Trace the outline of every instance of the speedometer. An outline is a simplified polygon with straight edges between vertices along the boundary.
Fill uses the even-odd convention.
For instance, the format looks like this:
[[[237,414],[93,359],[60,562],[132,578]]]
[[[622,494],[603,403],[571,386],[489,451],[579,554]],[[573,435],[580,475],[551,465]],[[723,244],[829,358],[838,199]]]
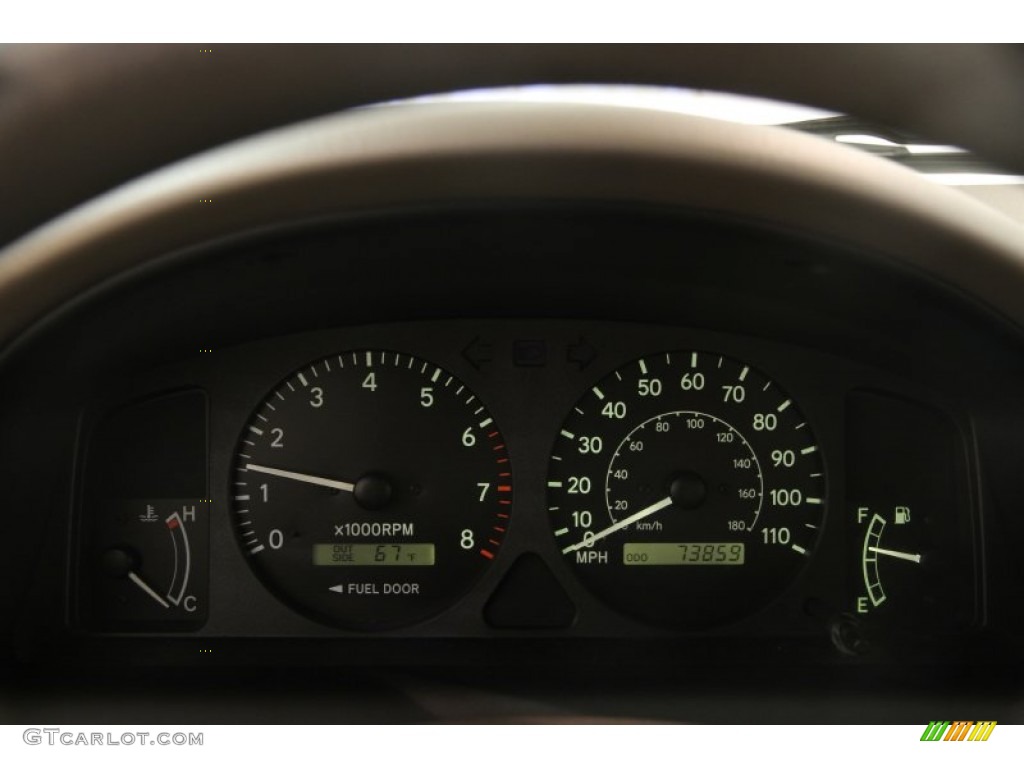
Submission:
[[[792,398],[776,383],[744,362],[710,352],[678,351],[649,356],[624,366],[596,384],[577,402],[564,423],[552,452],[547,483],[550,521],[559,549],[584,584],[599,598],[617,610],[651,623],[672,627],[701,628],[739,619],[768,603],[794,579],[813,550],[824,513],[825,475],[821,452],[808,421]]]

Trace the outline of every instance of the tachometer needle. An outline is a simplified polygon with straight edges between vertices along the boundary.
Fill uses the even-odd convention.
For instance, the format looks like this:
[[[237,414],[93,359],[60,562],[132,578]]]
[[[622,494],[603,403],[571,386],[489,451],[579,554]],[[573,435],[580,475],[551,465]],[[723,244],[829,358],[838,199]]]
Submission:
[[[130,581],[136,585],[149,596],[165,608],[170,608],[170,604],[164,599],[133,571],[129,571],[127,575]]]
[[[561,553],[565,554],[581,549],[620,530],[637,521],[656,513],[672,504],[672,497],[666,497],[601,531],[585,537],[582,541],[564,548]]]
[[[869,546],[867,549],[877,554],[889,556],[895,558],[917,563],[921,563],[921,554],[913,554]]]
[[[331,488],[351,493],[354,489],[354,484],[346,482],[300,473],[253,464],[247,464],[245,468],[250,471],[284,478],[315,485]]]

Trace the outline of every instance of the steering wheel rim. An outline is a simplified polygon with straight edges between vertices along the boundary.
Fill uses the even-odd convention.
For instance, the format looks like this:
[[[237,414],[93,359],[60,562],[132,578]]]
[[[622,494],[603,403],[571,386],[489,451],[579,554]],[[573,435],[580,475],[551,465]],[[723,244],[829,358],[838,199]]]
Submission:
[[[0,222],[0,246],[80,203],[154,169],[234,139],[347,108],[417,95],[478,87],[540,83],[618,83],[685,86],[768,97],[833,109],[918,133],[932,140],[962,145],[1010,169],[1024,169],[1024,149],[1017,129],[1024,121],[1024,48],[1013,46],[945,45],[456,45],[93,45],[47,46],[16,45],[0,48],[0,199],[10,201]]]

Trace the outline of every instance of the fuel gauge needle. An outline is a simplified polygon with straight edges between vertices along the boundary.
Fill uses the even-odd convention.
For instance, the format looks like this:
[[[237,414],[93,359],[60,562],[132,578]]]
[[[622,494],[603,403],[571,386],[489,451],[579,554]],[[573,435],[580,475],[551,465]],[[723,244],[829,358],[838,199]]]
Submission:
[[[140,588],[144,592],[157,602],[164,608],[170,608],[170,604],[164,599],[154,590],[134,571],[129,571],[127,575],[130,581]]]
[[[920,564],[921,560],[921,554],[913,554],[881,548],[868,546],[867,550],[878,554],[883,555]]]
[[[245,466],[246,470],[311,484],[335,489],[351,493],[354,489],[354,484],[342,481],[274,468],[250,463]]]

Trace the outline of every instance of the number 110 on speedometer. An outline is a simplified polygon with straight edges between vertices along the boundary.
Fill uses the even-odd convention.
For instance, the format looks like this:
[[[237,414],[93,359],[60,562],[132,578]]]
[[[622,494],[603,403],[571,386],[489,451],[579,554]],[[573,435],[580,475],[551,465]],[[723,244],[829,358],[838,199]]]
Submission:
[[[791,583],[812,553],[824,512],[825,474],[821,451],[805,415],[786,391],[752,366],[723,355],[701,351],[675,351],[647,356],[623,366],[592,386],[570,411],[554,444],[547,481],[549,515],[557,547],[589,590],[612,608],[652,624],[698,629],[737,620],[768,604]]]

